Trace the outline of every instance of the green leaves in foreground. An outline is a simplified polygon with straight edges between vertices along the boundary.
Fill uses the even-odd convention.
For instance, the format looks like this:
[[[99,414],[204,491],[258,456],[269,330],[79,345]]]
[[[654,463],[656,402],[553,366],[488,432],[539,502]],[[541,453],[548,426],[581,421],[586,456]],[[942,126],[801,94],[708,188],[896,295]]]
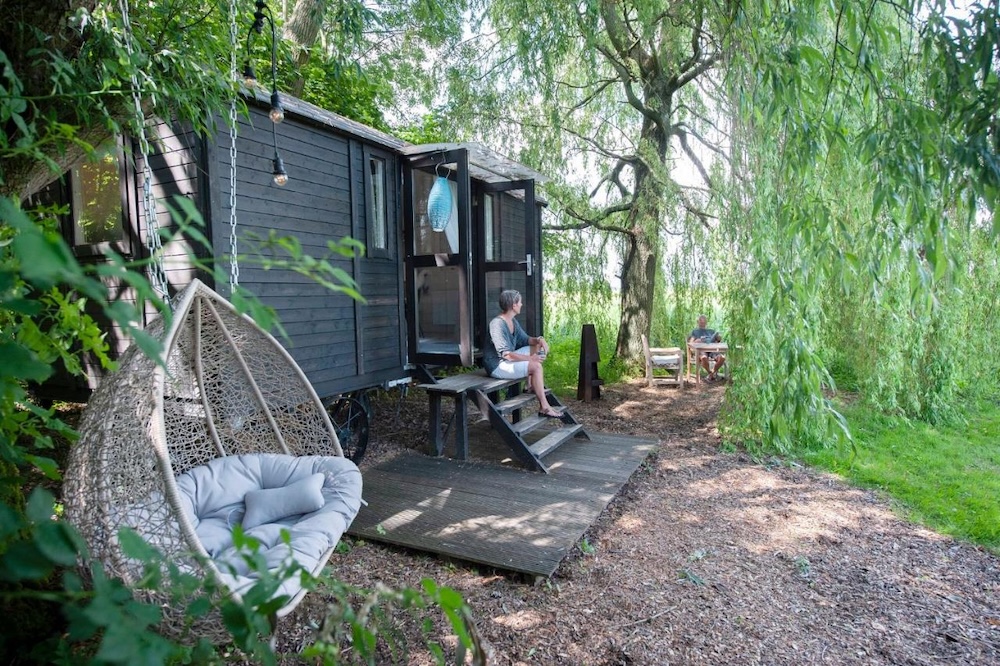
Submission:
[[[328,606],[326,616],[316,632],[316,641],[303,652],[304,657],[321,659],[324,664],[336,664],[346,657],[346,646],[360,663],[405,663],[410,650],[395,610],[420,619],[426,646],[438,664],[449,663],[444,647],[431,638],[436,626],[427,611],[437,608],[443,613],[457,639],[451,663],[485,665],[488,659],[487,651],[480,638],[471,611],[458,592],[428,579],[421,580],[420,589],[394,590],[380,583],[370,590],[354,587],[332,579],[325,579],[322,590],[333,595],[335,602]],[[385,655],[377,649],[379,639],[384,643]]]
[[[404,662],[409,650],[402,627],[410,616],[419,619],[425,635],[425,646],[439,663],[470,664],[486,664],[486,655],[470,610],[458,592],[427,579],[417,588],[392,589],[379,583],[371,590],[350,586],[330,578],[314,577],[290,558],[272,569],[259,551],[259,542],[236,529],[233,537],[248,570],[256,573],[257,581],[238,601],[222,593],[214,582],[197,570],[182,569],[178,562],[168,561],[136,533],[125,529],[118,536],[128,557],[143,564],[143,577],[136,585],[139,597],[118,579],[108,576],[99,562],[87,564],[89,582],[86,586],[77,571],[78,563],[89,562],[86,546],[76,530],[64,521],[56,520],[53,496],[38,489],[30,497],[23,516],[0,502],[0,604],[34,602],[58,609],[65,622],[54,622],[32,637],[37,659],[47,663],[163,664],[170,661],[206,663],[222,659],[217,647],[194,635],[182,643],[165,637],[158,630],[163,610],[159,605],[142,601],[142,590],[166,591],[174,611],[183,612],[193,628],[210,613],[219,613],[234,645],[254,663],[273,664],[278,660],[269,643],[276,613],[288,597],[275,594],[284,581],[298,577],[306,588],[330,599],[325,615],[303,656],[323,664]],[[458,636],[456,645],[448,649],[433,638],[437,632]],[[449,629],[442,631],[434,616],[442,613]],[[288,532],[282,534],[291,554]]]

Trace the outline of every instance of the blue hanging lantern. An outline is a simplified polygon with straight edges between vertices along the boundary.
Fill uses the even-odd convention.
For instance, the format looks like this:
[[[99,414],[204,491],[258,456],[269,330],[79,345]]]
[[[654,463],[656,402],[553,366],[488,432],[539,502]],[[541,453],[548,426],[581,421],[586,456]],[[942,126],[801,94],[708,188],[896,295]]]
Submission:
[[[452,197],[450,185],[446,175],[438,175],[428,195],[427,210],[427,216],[433,231],[440,232],[445,230],[451,220]]]

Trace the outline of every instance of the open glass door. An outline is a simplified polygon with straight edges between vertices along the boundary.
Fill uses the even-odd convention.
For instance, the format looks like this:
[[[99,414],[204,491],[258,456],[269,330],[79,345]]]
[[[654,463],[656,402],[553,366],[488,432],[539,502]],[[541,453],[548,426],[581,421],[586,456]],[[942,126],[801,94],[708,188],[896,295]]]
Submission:
[[[477,281],[477,327],[479,335],[484,335],[490,320],[499,313],[498,298],[501,291],[513,288],[521,293],[523,306],[519,319],[526,331],[532,336],[543,334],[539,219],[535,199],[535,180],[482,183],[480,191],[481,204],[478,208],[477,229],[481,231],[481,243],[478,244],[483,258]]]
[[[404,191],[407,198],[405,232],[407,249],[405,259],[408,294],[407,311],[409,357],[412,362],[431,365],[470,366],[474,363],[472,284],[472,260],[470,188],[467,149],[441,151],[414,158],[404,170]],[[437,178],[446,178],[451,200],[451,215],[440,230],[432,228],[428,214],[428,199]]]

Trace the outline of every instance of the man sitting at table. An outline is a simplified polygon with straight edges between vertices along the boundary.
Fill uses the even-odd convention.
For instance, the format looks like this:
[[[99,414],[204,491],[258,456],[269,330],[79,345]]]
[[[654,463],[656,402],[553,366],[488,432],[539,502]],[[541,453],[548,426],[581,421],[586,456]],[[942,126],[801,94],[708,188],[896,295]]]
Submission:
[[[691,333],[688,339],[688,343],[713,343],[722,342],[722,335],[715,330],[707,328],[707,319],[706,315],[700,315],[697,320],[697,327]],[[707,381],[714,381],[726,360],[724,354],[717,352],[699,352],[698,364],[708,372]]]

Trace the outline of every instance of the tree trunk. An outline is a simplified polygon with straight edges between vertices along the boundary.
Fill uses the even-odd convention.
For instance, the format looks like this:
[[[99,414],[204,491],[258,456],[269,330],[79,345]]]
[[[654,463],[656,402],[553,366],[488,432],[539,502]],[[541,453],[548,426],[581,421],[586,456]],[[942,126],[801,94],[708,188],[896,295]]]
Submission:
[[[659,162],[654,173],[645,163],[637,163],[635,168],[636,186],[636,197],[628,213],[629,243],[625,254],[621,279],[621,313],[615,356],[631,363],[636,362],[644,355],[640,335],[649,335],[653,313],[655,282],[660,259],[660,243],[659,236],[664,204],[662,174],[666,172],[666,157],[669,143],[663,126],[647,118],[643,125],[641,145],[648,147],[646,154],[654,156]]]
[[[640,335],[649,335],[654,297],[654,290],[659,254],[647,233],[641,232],[629,236],[629,246],[626,252],[621,279],[621,316],[615,356],[632,363],[644,355]]]
[[[299,74],[292,83],[290,92],[296,96],[301,96],[304,87],[305,79],[301,73],[310,56],[310,50],[318,40],[328,3],[324,0],[296,0],[291,17],[283,28],[283,36],[296,44],[296,52],[297,70]]]
[[[71,26],[71,19],[79,9],[93,10],[97,0],[4,0],[0,5],[0,44],[11,63],[11,70],[19,79],[23,87],[21,93],[26,99],[45,98],[52,93],[52,75],[48,59],[39,55],[38,49],[57,51],[67,58],[72,58],[85,42],[80,32]],[[0,195],[22,200],[36,193],[58,177],[62,171],[54,171],[45,163],[30,155],[20,155],[6,158],[0,170]],[[84,151],[74,142],[56,141],[51,143],[45,153],[64,171],[84,159]],[[82,129],[76,138],[94,145],[107,138],[110,133],[103,127]],[[17,127],[11,122],[3,127],[9,145],[14,145],[19,137]],[[55,107],[58,119],[66,122],[76,111],[72,104],[66,108]],[[24,120],[28,125],[36,121],[28,108]]]
[[[103,126],[80,128],[75,135],[76,141],[68,144],[53,146],[43,151],[56,167],[30,156],[19,156],[6,160],[3,167],[4,182],[0,184],[0,196],[23,201],[35,195],[70,169],[85,162],[87,154],[82,144],[97,146],[111,138],[112,134]]]

